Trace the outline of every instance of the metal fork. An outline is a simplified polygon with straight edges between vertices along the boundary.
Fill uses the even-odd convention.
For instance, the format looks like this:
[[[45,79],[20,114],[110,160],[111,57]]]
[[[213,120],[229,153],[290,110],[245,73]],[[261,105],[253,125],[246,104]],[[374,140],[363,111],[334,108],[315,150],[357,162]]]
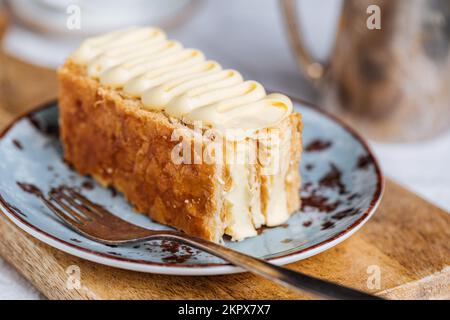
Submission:
[[[323,298],[334,299],[381,300],[381,298],[319,279],[272,264],[265,261],[233,250],[221,245],[176,231],[159,231],[146,229],[127,222],[114,215],[101,206],[94,203],[72,188],[60,187],[50,190],[47,198],[42,195],[40,197],[46,206],[77,232],[92,240],[109,245],[116,245],[140,242],[151,240],[169,240],[179,242],[206,252],[222,259],[253,273],[299,292],[307,292]]]

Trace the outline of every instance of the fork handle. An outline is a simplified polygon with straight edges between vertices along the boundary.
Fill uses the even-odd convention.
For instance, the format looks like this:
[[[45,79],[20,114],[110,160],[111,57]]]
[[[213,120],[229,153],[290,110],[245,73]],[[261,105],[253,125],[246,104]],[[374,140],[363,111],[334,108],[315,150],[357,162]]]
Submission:
[[[269,263],[265,261],[236,251],[215,243],[195,237],[170,231],[162,235],[157,235],[150,237],[153,239],[168,239],[183,243],[209,253],[253,273],[299,292],[308,292],[317,296],[328,299],[357,300],[383,300],[383,299],[372,295],[323,280],[314,277]]]

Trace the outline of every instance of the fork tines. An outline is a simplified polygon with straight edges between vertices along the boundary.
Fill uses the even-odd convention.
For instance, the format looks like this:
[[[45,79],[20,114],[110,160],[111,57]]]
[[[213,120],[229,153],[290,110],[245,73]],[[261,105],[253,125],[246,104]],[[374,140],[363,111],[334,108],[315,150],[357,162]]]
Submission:
[[[53,207],[52,211],[59,215],[63,214],[67,217],[72,219],[74,222],[82,224],[103,217],[103,208],[93,203],[78,192],[75,189],[64,186],[57,187],[59,188],[54,188],[48,193],[49,199]],[[62,211],[55,212],[55,207],[54,203],[56,203]]]

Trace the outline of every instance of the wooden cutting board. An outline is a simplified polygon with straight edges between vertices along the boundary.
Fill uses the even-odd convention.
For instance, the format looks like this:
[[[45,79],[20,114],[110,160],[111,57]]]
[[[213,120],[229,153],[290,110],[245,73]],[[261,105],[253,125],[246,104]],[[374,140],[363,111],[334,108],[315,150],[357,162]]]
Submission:
[[[371,220],[356,234],[336,247],[314,257],[288,265],[289,268],[393,299],[450,299],[450,215],[437,208],[389,180],[381,207]],[[85,261],[52,248],[30,237],[18,229],[2,215],[0,219],[0,255],[14,266],[46,296],[52,299],[290,299],[305,298],[251,274],[243,274],[203,277],[184,277],[146,274],[116,269]],[[380,272],[380,288],[367,288],[368,273],[374,265]],[[74,265],[80,268],[80,288],[69,289],[73,279],[69,275]]]
[[[289,268],[393,299],[450,299],[450,215],[394,183],[388,179],[384,198],[378,212],[359,232],[343,243],[317,256],[289,265]],[[203,277],[183,277],[145,274],[115,269],[86,261],[64,253],[34,239],[22,232],[0,212],[0,255],[10,263],[46,296],[51,299],[287,299],[308,298],[293,293],[270,282],[249,274]],[[15,117],[37,104],[56,98],[56,79],[53,71],[27,65],[0,53],[0,129]],[[74,266],[80,267],[80,287],[71,285],[74,278],[69,275]],[[377,284],[370,281],[369,277],[378,271],[380,275],[380,288],[368,287],[366,283]],[[0,36],[2,27],[2,19],[0,11]]]

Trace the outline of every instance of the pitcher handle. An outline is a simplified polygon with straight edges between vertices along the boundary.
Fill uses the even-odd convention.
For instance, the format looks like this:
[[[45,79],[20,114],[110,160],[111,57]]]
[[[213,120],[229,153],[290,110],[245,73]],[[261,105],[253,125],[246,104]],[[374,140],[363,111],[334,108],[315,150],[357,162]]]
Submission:
[[[329,65],[316,61],[304,44],[303,38],[299,29],[299,19],[297,15],[297,4],[296,0],[280,0],[281,9],[284,15],[285,25],[287,30],[289,43],[297,61],[297,64],[301,72],[306,75],[309,80],[316,85],[320,85],[325,77],[329,70]]]

